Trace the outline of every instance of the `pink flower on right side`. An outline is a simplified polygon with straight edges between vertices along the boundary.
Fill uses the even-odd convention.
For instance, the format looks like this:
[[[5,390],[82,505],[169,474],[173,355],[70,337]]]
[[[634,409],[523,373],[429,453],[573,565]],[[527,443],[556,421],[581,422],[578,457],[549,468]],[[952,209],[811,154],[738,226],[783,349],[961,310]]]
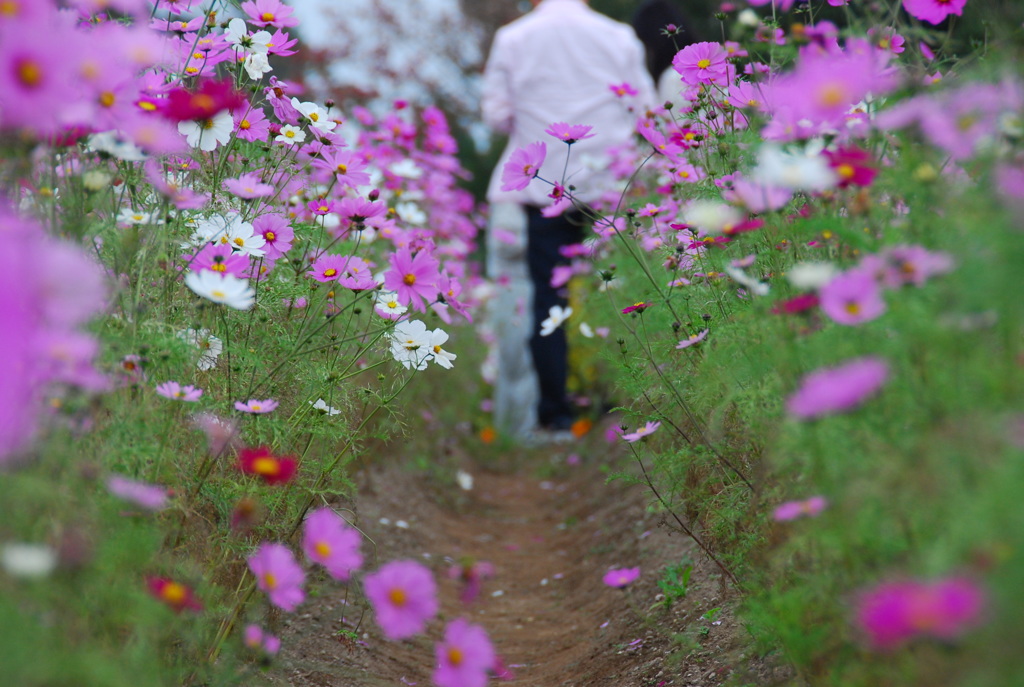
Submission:
[[[932,24],[939,24],[950,15],[960,16],[968,0],[903,0],[903,7],[913,17]]]
[[[422,632],[428,621],[436,615],[439,609],[436,584],[430,570],[418,562],[409,560],[400,560],[386,564],[374,573],[366,576],[364,580],[364,590],[375,612],[376,617],[385,637],[391,640],[406,639]]]
[[[949,641],[956,639],[981,622],[986,602],[985,592],[977,582],[964,577],[952,577],[929,582],[915,580],[886,582],[864,592],[859,600],[855,622],[872,648],[879,650],[893,650],[914,639],[923,637]]]
[[[786,403],[789,414],[797,419],[808,420],[847,411],[857,407],[877,392],[886,382],[889,372],[885,361],[876,357],[863,357],[848,361],[840,366],[820,369],[804,377],[799,389],[790,396]]]

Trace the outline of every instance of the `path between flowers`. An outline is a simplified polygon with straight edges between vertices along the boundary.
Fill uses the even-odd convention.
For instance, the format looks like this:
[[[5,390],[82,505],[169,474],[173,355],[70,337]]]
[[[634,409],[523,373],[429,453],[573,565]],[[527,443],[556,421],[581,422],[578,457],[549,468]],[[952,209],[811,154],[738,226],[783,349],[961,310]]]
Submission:
[[[485,627],[515,679],[508,684],[543,687],[559,685],[717,685],[728,675],[735,628],[727,610],[681,654],[687,660],[669,663],[665,656],[682,645],[671,640],[670,632],[685,632],[701,613],[722,605],[720,583],[709,578],[711,568],[698,561],[690,594],[668,614],[656,608],[658,572],[666,563],[697,556],[690,542],[658,525],[661,517],[645,512],[644,491],[638,486],[605,485],[603,476],[591,467],[559,467],[557,478],[541,479],[522,471],[485,471],[466,462],[476,481],[471,492],[429,484],[422,476],[394,467],[375,469],[363,481],[357,501],[358,524],[377,545],[376,562],[369,546],[369,568],[400,558],[417,558],[432,567],[441,591],[443,620],[463,616]],[[339,630],[354,628],[359,620],[363,601],[337,587],[324,585],[322,596],[312,598],[296,616],[280,618],[285,649],[266,676],[266,684],[326,687],[431,684],[435,643],[439,638],[443,623],[434,621],[425,637],[402,643],[385,642],[368,612],[358,627],[359,640],[339,636]],[[492,563],[496,570],[472,605],[459,600],[460,583],[446,576],[451,563],[465,557]],[[626,591],[609,588],[601,580],[608,567],[643,566],[644,576]],[[661,631],[643,620],[641,614],[661,622]],[[544,457],[558,463],[564,456]]]

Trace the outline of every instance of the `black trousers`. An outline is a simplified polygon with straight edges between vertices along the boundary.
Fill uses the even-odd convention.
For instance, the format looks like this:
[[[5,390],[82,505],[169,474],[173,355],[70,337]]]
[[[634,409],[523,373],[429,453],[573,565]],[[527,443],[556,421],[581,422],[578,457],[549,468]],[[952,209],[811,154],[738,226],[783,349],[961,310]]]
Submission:
[[[530,277],[534,290],[532,310],[534,321],[530,348],[539,383],[540,396],[537,414],[538,423],[543,427],[567,429],[572,421],[572,408],[567,395],[568,359],[567,339],[564,327],[560,327],[548,336],[540,336],[540,323],[548,317],[550,308],[556,305],[567,307],[567,286],[557,289],[551,286],[552,273],[556,266],[569,264],[570,260],[561,255],[560,249],[564,246],[580,243],[583,238],[584,217],[578,211],[550,218],[542,216],[539,207],[527,206],[528,232],[527,259]]]

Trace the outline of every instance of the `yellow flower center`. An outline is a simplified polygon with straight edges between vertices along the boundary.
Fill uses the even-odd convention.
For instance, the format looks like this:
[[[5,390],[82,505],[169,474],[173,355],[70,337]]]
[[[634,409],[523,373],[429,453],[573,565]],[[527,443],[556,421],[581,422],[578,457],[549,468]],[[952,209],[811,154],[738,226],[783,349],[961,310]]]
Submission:
[[[267,456],[256,459],[253,463],[252,468],[253,472],[262,476],[269,477],[276,477],[280,472],[280,464],[275,458]]]
[[[240,123],[239,124],[239,128],[243,130],[247,130],[251,128],[251,123],[246,119],[242,119]]]
[[[210,292],[212,297],[218,299],[226,299],[226,293],[220,290],[214,290]]]
[[[325,558],[329,556],[331,552],[330,546],[326,543],[321,541],[316,543],[314,547],[317,554],[321,557]]]
[[[215,271],[222,272],[226,272],[226,266],[222,263],[215,263],[209,268]]]
[[[261,14],[261,21],[266,22],[272,22],[276,19],[274,13],[269,12],[265,12]]]
[[[697,64],[698,68],[702,69],[706,69],[711,66],[711,61],[708,59],[700,59]]]
[[[308,117],[312,122],[316,122],[319,120],[319,116],[317,112],[313,112],[308,115]]]
[[[244,246],[244,239],[240,237],[233,238],[233,242],[240,247]]]
[[[264,240],[268,242],[272,242],[277,239],[276,238],[276,234],[275,233],[271,231],[267,231],[264,235]]]
[[[408,286],[414,285],[416,281],[416,276],[411,273],[407,274],[403,277],[403,283]]]
[[[853,166],[844,163],[837,167],[837,172],[841,178],[846,179],[850,179],[854,177],[856,172],[855,168]]]
[[[19,12],[19,3],[14,0],[4,0],[0,2],[0,16],[13,17]]]
[[[342,163],[341,163],[337,165],[337,170],[342,174],[346,174],[347,172],[347,165]]]
[[[388,598],[395,606],[402,607],[407,603],[407,596],[404,590],[396,587],[388,591]]]
[[[822,87],[818,94],[818,100],[821,105],[828,107],[835,107],[841,105],[846,99],[846,92],[841,84],[833,82]]]
[[[170,604],[175,605],[183,603],[187,597],[187,589],[182,585],[175,582],[168,582],[163,587],[160,594],[163,600]]]
[[[263,579],[265,584],[267,588],[272,590],[276,588],[278,583],[274,574],[268,572],[263,575]]]
[[[115,102],[115,95],[109,91],[105,91],[100,94],[99,101],[102,106],[109,108],[113,106]]]
[[[860,304],[854,301],[850,301],[845,304],[844,309],[847,313],[854,316],[858,315],[861,311]]]
[[[450,647],[447,652],[447,657],[450,664],[454,666],[458,666],[462,664],[463,658],[463,652],[459,648],[455,647]]]
[[[324,271],[323,276],[328,277],[332,277],[337,275],[338,273],[336,269],[332,268],[328,268],[328,269]]]
[[[142,100],[137,103],[138,107],[143,110],[149,112],[155,111],[158,107],[153,103],[148,101]]]
[[[30,59],[26,58],[16,61],[16,72],[18,80],[24,85],[30,88],[38,86],[42,80],[43,74],[41,67],[38,63]]]

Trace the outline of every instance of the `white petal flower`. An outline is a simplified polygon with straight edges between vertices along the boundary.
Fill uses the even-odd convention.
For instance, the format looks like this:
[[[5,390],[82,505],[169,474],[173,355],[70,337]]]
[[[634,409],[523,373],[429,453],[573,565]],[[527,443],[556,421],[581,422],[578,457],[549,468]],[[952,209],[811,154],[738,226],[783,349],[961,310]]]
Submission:
[[[819,192],[833,187],[837,182],[837,178],[823,155],[786,151],[774,144],[766,144],[759,150],[758,165],[753,171],[751,177],[756,181],[763,184],[787,188],[797,191]]]
[[[424,370],[432,356],[431,343],[431,333],[427,331],[426,326],[422,321],[416,320],[399,322],[392,332],[391,352],[396,361],[401,362],[406,369]]]
[[[275,141],[290,145],[303,142],[306,138],[305,132],[300,128],[290,125],[285,125],[281,127],[280,133],[275,139]]]
[[[220,354],[223,350],[223,342],[207,329],[196,330],[191,328],[178,332],[177,337],[198,348],[201,354],[197,362],[197,368],[202,371],[207,371],[215,367]]]
[[[473,475],[461,469],[456,472],[456,481],[460,488],[466,491],[472,490],[474,482]]]
[[[571,306],[566,308],[556,305],[549,308],[549,317],[542,321],[540,333],[541,336],[547,336],[551,334],[571,315],[573,311]]]
[[[742,269],[727,265],[723,269],[732,279],[749,290],[753,294],[759,296],[763,296],[768,294],[770,289],[768,285],[757,280],[746,274]]]
[[[838,269],[833,263],[823,262],[802,262],[792,266],[785,275],[792,285],[799,289],[817,289],[828,283],[838,273]]]
[[[254,53],[247,56],[242,64],[250,78],[257,81],[261,79],[263,75],[272,71],[267,55],[262,53]]]
[[[697,200],[690,203],[684,210],[682,214],[683,221],[687,224],[698,228],[708,235],[717,235],[723,233],[727,227],[738,225],[743,219],[743,214],[735,207],[719,202],[704,200]]]
[[[376,295],[375,304],[375,308],[382,316],[394,319],[403,314],[407,311],[407,307],[403,306],[398,300],[397,293],[389,291],[381,291]]]
[[[315,103],[306,101],[302,102],[293,97],[290,102],[296,110],[309,119],[312,126],[324,131],[332,131],[338,123],[328,118],[328,113]]]
[[[239,278],[231,274],[217,272],[210,270],[201,270],[197,272],[190,272],[185,278],[185,284],[196,294],[213,302],[223,304],[234,309],[247,310],[251,308],[255,301],[255,291],[249,284],[248,280]]]
[[[448,340],[449,335],[439,328],[432,331],[429,335],[429,351],[433,362],[446,369],[452,369],[453,365],[452,361],[456,359],[456,355],[442,348],[442,344]]]
[[[217,114],[211,119],[203,120],[190,120],[179,122],[178,127],[179,133],[185,135],[189,145],[206,152],[213,151],[217,146],[227,144],[232,134],[234,122],[231,114],[227,109]]]
[[[47,576],[55,569],[57,562],[56,552],[50,547],[42,544],[20,543],[6,543],[0,551],[0,566],[9,574],[15,577],[26,578],[38,578]]]
[[[309,401],[310,405],[315,409],[329,416],[334,416],[340,414],[341,411],[330,406],[321,398],[315,402]]]

